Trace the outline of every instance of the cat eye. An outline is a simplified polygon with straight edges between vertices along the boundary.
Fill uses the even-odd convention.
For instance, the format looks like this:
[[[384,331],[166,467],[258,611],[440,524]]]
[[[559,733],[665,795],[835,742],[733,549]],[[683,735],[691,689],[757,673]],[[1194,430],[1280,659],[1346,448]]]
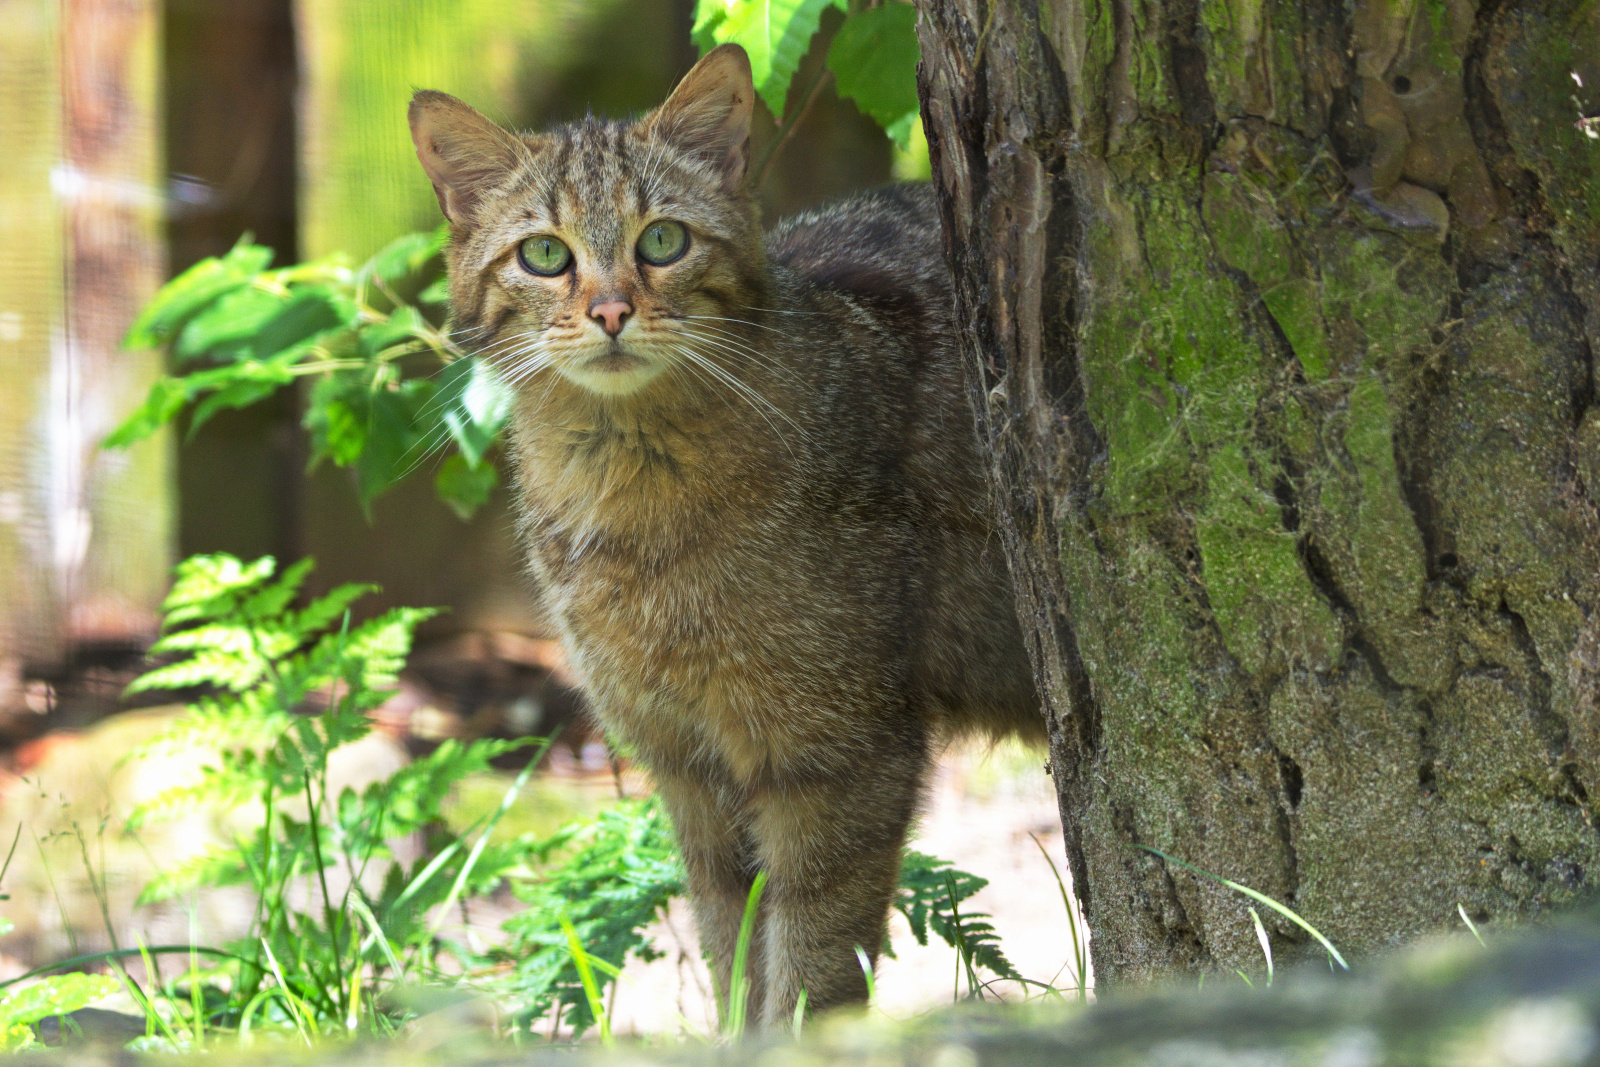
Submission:
[[[563,242],[551,235],[538,235],[525,240],[519,245],[518,254],[521,265],[531,273],[542,276],[552,276],[562,273],[572,260],[571,252]]]
[[[650,264],[661,266],[669,264],[682,256],[688,247],[688,234],[684,224],[671,220],[658,220],[647,226],[637,242],[637,250],[640,257]]]

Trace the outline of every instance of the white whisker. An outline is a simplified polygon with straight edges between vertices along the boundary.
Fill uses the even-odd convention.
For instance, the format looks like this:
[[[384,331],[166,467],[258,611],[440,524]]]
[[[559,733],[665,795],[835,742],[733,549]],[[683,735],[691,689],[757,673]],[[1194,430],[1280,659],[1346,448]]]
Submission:
[[[794,456],[794,451],[782,428],[778,425],[773,416],[789,424],[807,444],[815,444],[804,427],[749,385],[741,380],[727,368],[720,365],[707,354],[696,350],[692,346],[673,344],[673,349],[683,356],[695,368],[704,372],[746,400],[765,420],[781,444]]]
[[[692,315],[679,316],[684,320],[698,322],[734,323],[753,327],[784,335],[784,331],[764,323],[724,316]]]
[[[764,351],[736,337],[712,335],[697,331],[684,330],[679,335],[693,342],[708,344],[729,354],[742,357],[774,374],[781,376],[793,383],[801,381],[794,370]]]

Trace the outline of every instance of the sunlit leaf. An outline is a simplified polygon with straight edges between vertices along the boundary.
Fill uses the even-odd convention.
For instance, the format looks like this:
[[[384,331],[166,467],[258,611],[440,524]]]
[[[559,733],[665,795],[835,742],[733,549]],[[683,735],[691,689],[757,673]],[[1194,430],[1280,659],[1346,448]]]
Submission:
[[[196,313],[222,296],[246,285],[266,268],[273,256],[272,249],[252,244],[244,237],[226,256],[201,260],[170,282],[145,306],[130,329],[124,343],[127,348],[148,348],[167,341]]]
[[[420,303],[431,305],[442,305],[447,303],[449,299],[448,276],[442,276],[430,284],[419,293],[417,298]]]
[[[126,418],[101,444],[106,448],[122,448],[151,435],[178,415],[190,399],[191,393],[187,384],[181,379],[162,377],[154,382],[145,401]]]
[[[283,310],[288,301],[286,293],[252,286],[240,286],[216,298],[187,320],[172,341],[172,354],[181,362],[190,362],[204,358],[214,361],[233,360],[255,356],[255,338],[265,325]]]
[[[415,274],[441,253],[448,236],[448,230],[442,227],[432,232],[406,234],[392,241],[377,253],[361,268],[360,276],[374,279],[386,285],[392,285]]]
[[[46,978],[32,984],[8,990],[0,999],[0,1025],[28,1024],[52,1015],[66,1014],[87,1006],[121,989],[121,983],[113,976],[73,973]]]
[[[909,146],[911,126],[919,112],[916,77],[919,48],[915,27],[915,10],[910,4],[893,1],[851,14],[837,32],[828,54],[827,65],[834,75],[839,95],[850,99],[879,124],[902,150]]]
[[[511,398],[508,391],[481,360],[460,358],[449,366],[438,376],[438,390],[434,402],[444,425],[471,467],[476,468],[482,463],[485,452],[496,440],[510,412]]]
[[[774,115],[782,118],[793,77],[818,27],[823,10],[836,4],[836,0],[701,0],[691,35],[703,51],[722,43],[739,43],[749,55],[755,87]]]

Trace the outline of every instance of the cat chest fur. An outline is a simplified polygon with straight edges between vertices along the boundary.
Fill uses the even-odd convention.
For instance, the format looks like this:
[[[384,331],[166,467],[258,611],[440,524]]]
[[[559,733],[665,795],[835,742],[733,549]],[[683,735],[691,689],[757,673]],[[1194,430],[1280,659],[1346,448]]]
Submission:
[[[892,515],[845,521],[817,512],[814,493],[793,470],[738,453],[739,434],[718,430],[723,446],[617,440],[608,448],[554,444],[550,423],[530,419],[519,427],[519,486],[530,556],[541,595],[603,720],[654,766],[708,766],[753,786],[826,761],[854,719],[904,715],[909,672],[907,576],[915,570]],[[839,676],[869,681],[839,690]]]

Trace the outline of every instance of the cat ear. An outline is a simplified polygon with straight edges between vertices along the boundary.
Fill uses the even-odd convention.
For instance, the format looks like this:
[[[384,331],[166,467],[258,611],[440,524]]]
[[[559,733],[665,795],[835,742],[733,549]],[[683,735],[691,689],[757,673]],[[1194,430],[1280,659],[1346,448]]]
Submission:
[[[708,160],[722,173],[724,191],[735,191],[744,178],[749,156],[749,131],[755,93],[749,59],[743,47],[729,42],[710,51],[687,73],[665,102],[645,119],[652,132]]]
[[[443,214],[454,223],[471,224],[480,201],[517,162],[522,147],[519,140],[455,97],[435,90],[421,90],[414,95],[408,113],[412,137],[419,160],[432,183]]]

